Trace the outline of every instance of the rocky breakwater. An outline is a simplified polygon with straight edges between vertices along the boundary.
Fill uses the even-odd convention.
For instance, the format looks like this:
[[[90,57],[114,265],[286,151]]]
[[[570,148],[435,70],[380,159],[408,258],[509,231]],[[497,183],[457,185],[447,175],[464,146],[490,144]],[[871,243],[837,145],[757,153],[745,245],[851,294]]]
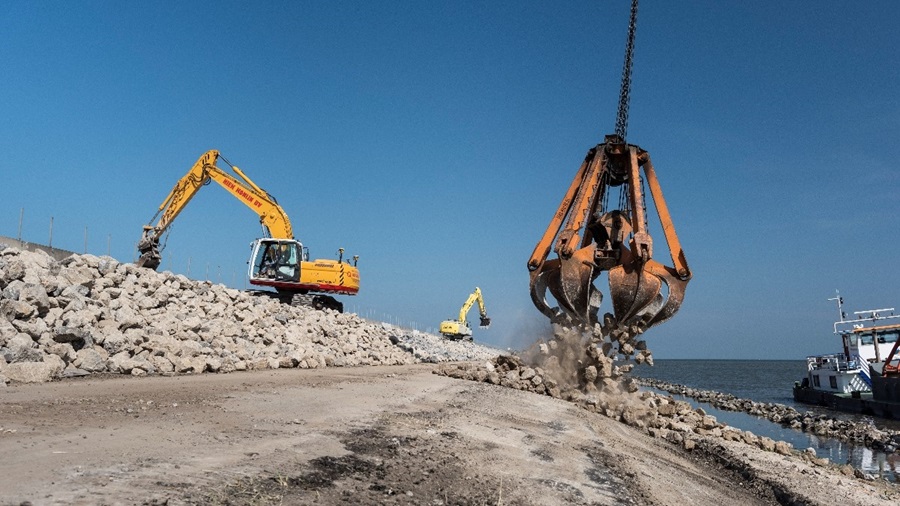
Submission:
[[[824,414],[817,414],[810,411],[801,412],[792,407],[776,403],[762,403],[737,397],[733,395],[716,391],[699,389],[648,378],[637,378],[639,384],[676,395],[687,397],[725,411],[742,412],[765,419],[783,426],[824,437],[854,442],[871,448],[889,453],[897,451],[900,446],[900,432],[880,429],[868,421],[857,421],[842,419]]]
[[[166,272],[161,273],[93,255],[73,255],[58,262],[45,253],[7,248],[0,250],[0,387],[9,382],[41,382],[63,377],[100,373],[113,373],[134,375],[221,372],[258,369],[407,364],[424,361],[461,360],[493,356],[494,351],[470,343],[454,346],[452,352],[442,348],[441,338],[362,319],[355,315],[286,305],[271,297],[260,296]]]
[[[626,377],[605,370],[595,377],[587,376],[579,385],[562,381],[553,371],[532,365],[515,356],[505,355],[483,363],[443,364],[436,369],[435,373],[466,380],[484,382],[550,396],[573,402],[584,408],[641,429],[651,436],[662,438],[681,445],[688,449],[694,449],[701,436],[709,436],[748,443],[766,450],[786,454],[792,453],[790,444],[755,435],[723,424],[700,408],[694,409],[690,403],[648,391],[641,391],[636,382]]]
[[[765,451],[786,455],[794,455],[817,466],[836,467],[845,475],[868,478],[848,465],[836,466],[826,459],[817,458],[814,451],[797,452],[791,444],[737,429],[720,422],[701,408],[693,408],[690,403],[673,397],[642,389],[631,373],[635,365],[653,361],[643,342],[633,342],[633,336],[623,342],[598,329],[582,332],[572,329],[554,328],[554,339],[538,343],[520,356],[502,355],[488,361],[457,364],[444,364],[435,369],[434,373],[467,380],[488,383],[554,397],[572,402],[587,410],[612,418],[638,429],[655,438],[660,438],[689,450],[699,449],[712,458],[722,458],[721,441],[731,441],[751,445]]]

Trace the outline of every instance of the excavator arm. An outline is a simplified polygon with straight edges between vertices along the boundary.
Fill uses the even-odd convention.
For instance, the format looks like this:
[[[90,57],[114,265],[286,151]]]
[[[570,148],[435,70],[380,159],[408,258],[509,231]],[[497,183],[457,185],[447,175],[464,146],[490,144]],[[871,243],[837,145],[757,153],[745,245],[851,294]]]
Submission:
[[[159,217],[156,225],[146,225],[141,239],[138,245],[140,256],[137,265],[156,269],[161,262],[160,239],[169,228],[175,219],[202,187],[214,181],[257,214],[266,236],[279,239],[293,239],[292,227],[287,215],[274,198],[254,183],[237,167],[231,166],[237,177],[224,171],[215,164],[221,156],[217,150],[210,150],[202,155],[185,176],[178,181],[159,207],[152,221]]]
[[[479,307],[480,317],[480,327],[485,328],[490,326],[491,321],[486,312],[484,301],[480,288],[476,287],[473,293],[469,295],[466,301],[461,308],[458,321],[463,325],[467,325],[467,314],[475,303],[477,301]]]

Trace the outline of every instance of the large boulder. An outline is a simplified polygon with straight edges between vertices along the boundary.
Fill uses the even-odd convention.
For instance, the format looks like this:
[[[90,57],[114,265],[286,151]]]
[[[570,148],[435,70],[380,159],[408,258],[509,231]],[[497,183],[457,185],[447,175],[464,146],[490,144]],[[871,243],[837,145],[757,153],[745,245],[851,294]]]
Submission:
[[[35,342],[28,334],[20,333],[7,341],[3,355],[7,362],[11,363],[26,362],[42,362],[44,355],[37,347]]]
[[[59,376],[64,368],[64,364],[60,361],[28,362],[9,363],[3,370],[3,375],[10,381],[25,383],[40,383],[49,381]]]

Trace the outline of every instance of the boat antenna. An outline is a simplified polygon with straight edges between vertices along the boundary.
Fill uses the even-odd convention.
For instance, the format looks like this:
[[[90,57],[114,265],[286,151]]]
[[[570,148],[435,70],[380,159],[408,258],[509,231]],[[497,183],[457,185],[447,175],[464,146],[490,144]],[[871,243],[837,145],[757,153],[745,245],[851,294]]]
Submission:
[[[840,297],[839,292],[836,288],[836,297],[827,299],[830,301],[837,301],[840,321],[838,322],[844,322],[846,315],[842,310],[843,300],[841,296]]]

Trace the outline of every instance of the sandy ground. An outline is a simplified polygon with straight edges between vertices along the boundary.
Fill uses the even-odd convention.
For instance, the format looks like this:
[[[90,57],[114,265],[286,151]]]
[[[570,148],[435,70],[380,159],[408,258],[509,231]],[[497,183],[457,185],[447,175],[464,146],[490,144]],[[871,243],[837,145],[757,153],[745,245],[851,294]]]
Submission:
[[[0,391],[0,504],[169,504],[428,504],[555,505],[572,504],[626,505],[821,504],[861,505],[896,502],[896,488],[882,483],[868,483],[789,457],[763,452],[743,444],[709,441],[690,452],[558,399],[431,374],[432,365],[417,366],[268,371],[177,377],[112,377],[68,380],[49,384],[12,386]]]

